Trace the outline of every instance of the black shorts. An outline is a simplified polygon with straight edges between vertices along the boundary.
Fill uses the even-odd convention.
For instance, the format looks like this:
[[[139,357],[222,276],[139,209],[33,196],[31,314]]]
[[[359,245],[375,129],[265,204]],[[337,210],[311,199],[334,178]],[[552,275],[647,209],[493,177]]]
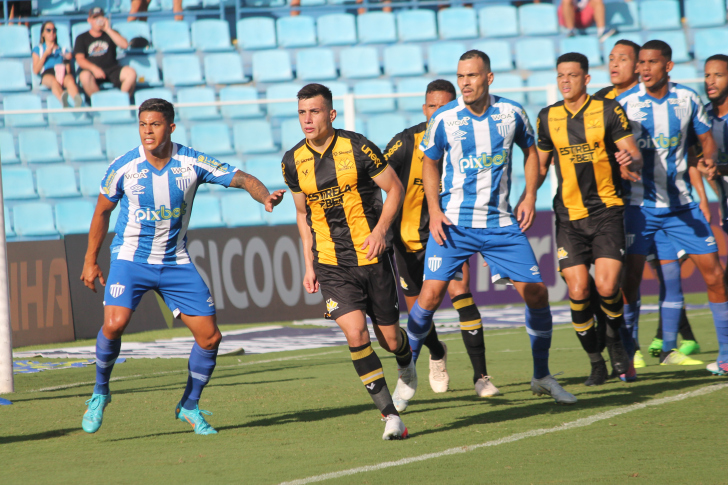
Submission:
[[[559,267],[562,269],[583,264],[589,266],[598,258],[605,258],[623,261],[625,246],[624,219],[624,206],[618,206],[604,209],[598,213],[576,221],[556,220],[556,231],[557,256],[559,260]]]
[[[101,80],[97,79],[97,82],[109,82],[113,84],[117,88],[121,87],[120,75],[122,70],[124,66],[118,65],[107,68],[100,68],[104,71],[106,78]]]
[[[353,311],[365,311],[375,325],[386,326],[394,325],[399,322],[399,306],[395,275],[390,253],[384,253],[375,264],[360,266],[341,266],[320,264],[314,261],[314,268],[327,308],[327,313],[333,320]]]
[[[54,68],[50,68],[43,71],[40,76],[41,80],[42,80],[44,76],[49,75],[53,76],[55,79],[55,70]]]

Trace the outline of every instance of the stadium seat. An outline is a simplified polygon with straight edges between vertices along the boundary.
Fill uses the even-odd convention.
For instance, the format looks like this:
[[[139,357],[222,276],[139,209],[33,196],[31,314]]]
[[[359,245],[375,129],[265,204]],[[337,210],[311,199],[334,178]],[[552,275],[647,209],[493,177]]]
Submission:
[[[129,95],[116,89],[97,91],[91,97],[91,103],[92,107],[114,107],[129,106]],[[122,110],[120,111],[101,111],[97,113],[99,121],[106,124],[132,123],[136,121],[136,114],[134,110]]]
[[[118,126],[112,126],[107,129],[105,133],[105,141],[106,151],[109,161],[125,154],[132,149],[140,145],[140,140],[139,129],[137,125],[122,125]]]
[[[233,126],[233,134],[234,144],[237,152],[245,154],[278,152],[278,149],[273,140],[273,134],[270,124],[265,120],[251,120],[235,123]]]
[[[435,13],[431,10],[421,9],[415,9],[413,10],[406,10],[400,11],[397,15],[397,22],[398,36],[399,40],[404,42],[411,41],[430,41],[437,40],[437,33]]]
[[[593,94],[606,86],[596,86],[597,84],[611,85],[609,72],[601,69],[590,69],[589,72],[591,78],[587,90],[589,94]]]
[[[289,16],[278,18],[276,22],[276,31],[279,47],[290,48],[311,47],[317,45],[316,37],[315,22],[312,17],[302,15],[291,17]]]
[[[15,146],[12,133],[5,131],[0,131],[0,160],[3,165],[16,163],[21,162],[16,153]]]
[[[479,10],[478,13],[480,36],[484,37],[511,37],[520,35],[517,11],[516,7],[508,5],[495,5],[493,6],[487,6]]]
[[[615,35],[610,37],[605,40],[602,44],[602,52],[604,61],[607,65],[609,61],[609,56],[616,42],[622,39],[630,40],[641,46],[643,42],[641,33],[637,32],[628,32],[630,33]]]
[[[296,76],[298,80],[305,81],[319,81],[336,79],[338,77],[334,57],[333,50],[326,48],[299,49],[296,54]]]
[[[80,166],[79,169],[79,180],[80,190],[83,195],[89,197],[97,197],[100,191],[101,184],[108,167],[108,163],[88,163]],[[108,153],[116,155],[109,155],[115,157],[120,155],[123,153],[112,152],[110,147]],[[129,127],[114,127],[114,129],[125,129]],[[109,146],[107,141],[107,147]]]
[[[369,117],[369,123],[368,138],[383,151],[394,135],[404,130],[407,126],[405,117],[396,113],[377,115]]]
[[[620,34],[615,36],[615,40],[620,40],[622,32],[637,31],[641,29],[639,20],[638,7],[638,2],[629,1],[631,2],[604,2],[606,21],[606,25],[616,28]]]
[[[511,54],[511,50],[509,42],[504,40],[487,40],[487,41],[474,42],[471,48],[480,50],[488,55],[490,59],[492,72],[509,71],[513,69],[513,59]]]
[[[364,136],[367,136],[367,123],[361,118],[357,116],[355,119],[355,126],[354,131]],[[344,116],[338,116],[334,121],[332,126],[336,129],[346,129],[344,120]]]
[[[702,95],[704,95],[704,83],[698,82],[683,82],[687,79],[699,79],[703,78],[703,71],[699,75],[697,70],[693,64],[688,63],[686,64],[675,64],[669,74],[671,81],[678,82],[687,86],[697,91]]]
[[[726,4],[725,0],[686,0],[684,3],[686,22],[690,28],[712,27],[726,24]]]
[[[539,38],[529,38],[518,40],[515,45],[515,59],[517,68],[528,70],[553,69],[556,64],[556,59],[553,42],[549,39]]]
[[[264,215],[270,225],[285,225],[296,224],[296,209],[292,197],[283,197],[281,202],[271,213],[265,212]]]
[[[356,27],[354,14],[342,13],[340,14],[329,14],[318,17],[317,22],[317,28],[318,44],[322,46],[348,45],[357,43]]]
[[[284,83],[270,86],[266,91],[266,99],[296,99],[298,91],[304,86],[293,83]],[[296,100],[291,102],[275,103],[267,104],[267,110],[270,117],[298,117],[298,105]]]
[[[286,187],[281,171],[281,162],[280,157],[270,156],[250,158],[246,161],[246,171],[257,178],[269,189],[277,189]]]
[[[388,98],[366,99],[355,99],[356,111],[362,113],[370,113],[394,111],[395,107],[394,98],[390,97]],[[370,80],[357,83],[354,87],[354,95],[393,94],[392,83],[388,80]]]
[[[28,28],[23,25],[2,25],[0,28],[0,57],[5,58],[30,58],[31,54],[30,41]]]
[[[194,51],[191,45],[190,29],[188,23],[171,20],[162,20],[151,24],[152,38],[155,48],[164,53],[185,53]]]
[[[457,66],[460,56],[467,50],[464,44],[459,42],[435,42],[428,45],[428,70],[430,74],[440,75],[447,74],[455,74],[457,70]]]
[[[525,93],[521,91],[510,91],[496,92],[502,89],[515,88],[519,88],[523,87],[523,80],[519,75],[511,73],[499,73],[494,75],[494,80],[490,87],[490,92],[497,95],[517,102],[522,105],[525,104]]]
[[[343,96],[349,93],[349,89],[347,84],[342,82],[333,81],[325,83],[331,91],[334,98],[338,97]],[[343,117],[344,108],[344,104],[343,99],[334,99],[333,104],[334,109],[339,113],[339,117]]]
[[[191,131],[191,144],[195,149],[213,156],[222,156],[235,154],[230,137],[230,132],[226,123],[199,123],[192,126]]]
[[[208,84],[214,85],[240,84],[248,81],[247,75],[245,77],[241,58],[238,54],[230,52],[231,53],[218,53],[205,56],[204,61],[204,68],[205,78]]]
[[[220,90],[219,95],[220,101],[258,100],[258,95],[257,90],[253,87],[249,86],[230,86]],[[245,105],[235,105],[221,106],[222,115],[226,118],[255,118],[263,115],[258,104],[249,104]]]
[[[213,89],[208,87],[196,87],[192,88],[179,89],[177,92],[177,100],[179,104],[186,103],[209,102],[216,102],[215,93]],[[200,120],[217,120],[221,118],[219,111],[217,106],[211,105],[212,106],[190,107],[182,107],[178,108],[181,118],[186,121],[191,120],[197,121]]]
[[[411,44],[404,45],[396,45],[384,48],[384,61],[385,73],[389,76],[419,76],[425,73],[422,51],[419,45]]]
[[[702,62],[709,57],[717,53],[722,53],[728,45],[728,31],[724,28],[714,28],[694,31],[694,51],[696,60]],[[2,68],[0,66],[0,73]]]
[[[27,85],[26,79],[25,70],[21,61],[15,60],[4,60],[0,59],[0,93],[15,92],[22,92],[27,91],[31,88]]]
[[[656,31],[647,33],[645,37],[648,40],[661,40],[669,44],[672,49],[672,61],[676,63],[689,62],[691,58],[688,52],[688,46],[684,32],[680,30],[675,30],[671,31]]]
[[[298,119],[292,119],[286,119],[281,122],[281,140],[282,150],[286,151],[290,149],[302,140],[303,136],[300,124]]]
[[[645,0],[639,3],[641,25],[644,30],[669,30],[681,28],[681,20],[679,4],[677,0]]]
[[[32,171],[26,167],[2,167],[2,180],[3,196],[6,200],[38,198],[38,196],[34,187]]]
[[[362,44],[393,43],[397,41],[395,15],[390,12],[368,12],[357,16],[357,26],[359,41]]]
[[[9,209],[7,206],[4,206],[4,216],[5,236],[8,238],[15,237],[16,234],[12,226],[12,222]]]
[[[210,194],[202,194],[195,197],[192,209],[192,213],[189,220],[189,229],[197,229],[215,227],[221,227],[225,225],[221,216],[219,199],[215,196]]]
[[[73,12],[77,9],[73,0],[38,0],[37,6],[39,15],[61,15]]]
[[[559,33],[559,26],[557,16],[557,8],[552,4],[526,4],[518,8],[518,13],[520,29],[521,34],[525,36],[551,35],[555,35]]]
[[[377,49],[373,47],[366,46],[360,47],[347,48],[340,51],[340,67],[342,77],[354,79],[377,77],[381,76],[381,70],[378,57]]]
[[[471,39],[479,37],[476,11],[471,7],[451,7],[439,11],[437,15],[439,34],[440,38],[444,40]]]
[[[58,236],[53,217],[53,212],[51,204],[42,202],[25,203],[18,204],[13,207],[14,222],[14,226],[17,236],[35,237],[46,236]]]
[[[148,99],[157,98],[163,99],[170,102],[170,103],[174,103],[174,97],[170,89],[164,88],[149,88],[147,89],[142,89],[135,91],[134,98],[135,104],[139,105]]]
[[[69,51],[72,51],[73,47],[70,36],[70,28],[68,23],[61,21],[54,22],[57,31],[56,36],[57,42],[60,47]],[[40,42],[40,38],[42,23],[36,23],[30,27],[31,48],[39,44]]]
[[[153,87],[162,86],[163,84],[160,77],[160,69],[156,57],[153,55],[138,55],[134,56],[128,55],[118,61],[120,65],[132,67],[136,72],[137,76],[137,89],[142,86],[148,86]]]
[[[69,197],[75,197],[81,195],[77,189],[75,172],[72,166],[65,164],[53,164],[36,169],[37,191],[40,196],[46,198]]]
[[[585,35],[585,36],[566,37],[561,39],[560,44],[560,54],[564,54],[570,52],[578,52],[586,56],[588,60],[590,69],[592,67],[600,66],[603,65],[599,40],[594,36]],[[548,67],[553,67],[553,65]]]
[[[527,78],[526,83],[527,87],[538,87],[556,84],[557,74],[555,70],[553,71],[548,71],[533,73]],[[542,107],[548,105],[546,90],[542,91],[534,91],[528,93],[528,100],[530,105],[538,106]],[[559,99],[561,99],[560,94],[559,95]]]
[[[204,84],[202,73],[198,57],[193,54],[181,54],[179,55],[168,55],[163,58],[163,66],[164,84],[167,86],[190,86]]]
[[[3,109],[8,111],[13,110],[37,110],[42,109],[41,101],[40,97],[34,94],[15,94],[3,97]],[[5,126],[20,128],[46,126],[46,122],[42,113],[34,114],[5,114]]]
[[[253,199],[249,194],[239,191],[228,194],[223,194],[220,199],[222,218],[226,225],[230,227],[251,226],[264,224],[261,212],[262,205]]]
[[[205,19],[194,21],[191,26],[191,34],[192,44],[195,49],[202,52],[224,52],[233,50],[231,42],[229,26],[228,21],[217,19]]]
[[[426,92],[427,86],[431,80],[426,78],[418,77],[413,78],[408,78],[397,80],[397,93],[421,93],[423,96],[411,97],[403,97],[397,98],[397,105],[399,110],[406,111],[421,111],[424,103],[424,93]]]
[[[186,127],[181,123],[176,123],[176,127],[175,131],[171,134],[171,140],[176,143],[180,144],[184,146],[189,146]]]
[[[237,39],[237,44],[239,48],[244,50],[267,49],[272,49],[277,47],[275,30],[275,23],[274,19],[266,17],[249,17],[237,21],[236,25]]]
[[[72,24],[71,29],[71,40],[74,45],[76,40],[79,35],[88,31],[89,27],[88,22],[84,21]]]
[[[129,41],[136,38],[143,38],[147,40],[149,44],[147,47],[140,49],[130,47],[126,49],[126,53],[153,53],[155,50],[152,44],[152,38],[148,22],[139,21],[121,22],[114,22],[112,28]]]
[[[63,156],[68,161],[100,161],[107,160],[103,152],[99,132],[93,128],[75,128],[73,129],[67,129],[62,132]]]
[[[257,82],[273,82],[288,81],[293,79],[293,77],[289,53],[283,49],[278,50],[271,50],[255,52],[252,57],[253,79]]]
[[[54,208],[57,228],[62,235],[73,234],[84,234],[89,232],[91,222],[95,209],[95,204],[88,200],[84,199],[63,201],[56,203]]]
[[[88,113],[68,112],[65,110],[61,112],[49,113],[48,115],[50,124],[58,126],[75,126],[88,125],[94,123]],[[62,109],[62,103],[54,96],[48,96],[46,99],[48,109]]]
[[[18,138],[20,157],[22,162],[27,163],[61,162],[64,161],[59,154],[57,136],[55,132],[47,129],[36,129],[34,130],[24,130],[19,132]]]

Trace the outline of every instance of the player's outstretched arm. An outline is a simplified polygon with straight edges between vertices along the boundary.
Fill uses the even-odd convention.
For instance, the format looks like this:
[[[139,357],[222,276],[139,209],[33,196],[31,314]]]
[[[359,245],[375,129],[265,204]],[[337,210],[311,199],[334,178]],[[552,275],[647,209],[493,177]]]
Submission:
[[[705,173],[708,179],[711,180],[718,176],[718,171],[716,162],[717,154],[717,147],[710,130],[697,136],[702,147],[703,156],[699,165],[699,170],[701,164],[704,168],[701,170]]]
[[[87,252],[85,257],[83,270],[80,278],[86,286],[96,293],[95,280],[98,278],[102,286],[105,286],[105,279],[102,271],[97,262],[98,255],[100,251],[101,246],[108,231],[110,214],[116,206],[116,203],[111,201],[101,194],[98,197],[97,203],[90,227],[89,234]]]
[[[240,188],[248,191],[251,197],[265,206],[266,212],[272,212],[274,206],[278,205],[281,201],[286,191],[282,189],[274,191],[271,195],[267,188],[255,177],[240,170],[238,170],[235,174],[230,184],[230,187]]]
[[[311,230],[308,225],[307,221],[306,202],[306,195],[301,192],[297,193],[293,192],[292,195],[296,209],[296,220],[298,229],[302,242],[305,267],[305,271],[303,283],[305,290],[309,293],[316,293],[319,288],[319,284],[313,266],[313,254],[312,250],[313,238]]]
[[[453,225],[443,212],[440,207],[439,189],[440,185],[440,173],[437,161],[430,159],[426,154],[423,158],[423,186],[428,205],[428,209],[430,217],[430,232],[437,243],[442,246],[447,239],[447,236],[442,226],[443,224],[448,225]]]
[[[527,230],[532,225],[535,215],[535,206],[537,189],[543,181],[546,175],[541,175],[542,170],[541,165],[540,154],[536,149],[535,144],[523,149],[525,162],[524,171],[526,186],[517,206],[516,207],[516,218],[522,231]],[[548,170],[548,165],[546,165],[546,174]]]
[[[394,219],[401,208],[404,197],[404,189],[396,173],[392,167],[387,166],[380,174],[373,178],[374,182],[387,194],[378,223],[364,242],[361,249],[368,249],[367,254],[367,259],[370,260],[381,255],[386,248],[386,235]]]

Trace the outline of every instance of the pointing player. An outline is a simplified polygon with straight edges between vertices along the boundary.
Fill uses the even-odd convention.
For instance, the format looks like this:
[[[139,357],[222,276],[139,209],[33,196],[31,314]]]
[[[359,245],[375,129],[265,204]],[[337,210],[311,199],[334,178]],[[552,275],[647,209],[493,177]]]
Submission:
[[[297,93],[299,120],[305,138],[284,155],[282,166],[285,182],[291,190],[297,211],[297,224],[303,244],[306,270],[303,283],[307,292],[314,293],[321,289],[329,316],[335,320],[346,336],[354,366],[363,383],[386,422],[383,440],[402,439],[408,437],[408,431],[399,417],[386,383],[380,359],[372,349],[365,315],[370,317],[379,343],[384,349],[394,354],[399,368],[414,367],[406,332],[399,327],[398,297],[387,232],[402,204],[403,188],[395,172],[389,167],[377,146],[359,134],[333,128],[332,123],[336,117],[331,91],[321,84],[308,84]],[[387,193],[386,201],[382,203],[381,189]]]
[[[418,353],[432,325],[433,315],[440,304],[450,281],[465,261],[479,251],[490,267],[497,267],[502,277],[510,279],[526,303],[526,327],[531,340],[534,368],[531,390],[537,395],[548,394],[560,403],[568,404],[576,402],[576,398],[562,388],[549,372],[548,359],[552,330],[552,321],[548,299],[548,290],[542,281],[536,259],[524,231],[532,224],[535,211],[538,158],[534,145],[533,133],[524,110],[515,102],[489,94],[489,86],[493,81],[489,57],[481,51],[471,50],[462,55],[458,64],[457,77],[462,96],[439,109],[431,119],[421,144],[423,153],[423,182],[430,215],[430,236],[427,244],[425,278],[420,294],[409,315],[408,328],[413,353]],[[526,189],[514,215],[508,200],[511,182],[511,157],[514,144],[523,150],[525,159]],[[437,160],[443,158],[443,172],[441,178]]]
[[[111,162],[104,178],[89,233],[89,241],[81,281],[96,293],[95,282],[97,278],[105,288],[104,301],[104,323],[96,339],[96,384],[81,425],[85,432],[94,433],[101,427],[105,407],[111,402],[109,379],[121,347],[121,337],[143,295],[151,289],[159,293],[172,311],[191,331],[195,339],[188,364],[189,376],[183,396],[175,410],[175,417],[192,425],[195,433],[203,435],[218,433],[206,421],[198,405],[201,393],[214,370],[221,335],[216,324],[214,303],[208,289],[192,263],[186,247],[186,233],[197,188],[204,182],[245,189],[270,212],[281,201],[285,191],[279,190],[270,195],[264,185],[254,177],[193,149],[171,142],[171,135],[175,129],[173,104],[161,99],[148,99],[139,108],[139,131],[142,145]],[[111,266],[106,280],[96,261],[101,246],[108,231],[109,217],[119,201],[121,205],[111,249]]]

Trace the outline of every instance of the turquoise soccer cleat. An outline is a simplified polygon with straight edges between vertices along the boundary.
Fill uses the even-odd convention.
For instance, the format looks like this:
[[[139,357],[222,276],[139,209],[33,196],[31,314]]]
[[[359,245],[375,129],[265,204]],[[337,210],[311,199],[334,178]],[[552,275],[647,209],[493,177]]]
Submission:
[[[214,428],[207,423],[203,415],[212,415],[212,413],[205,410],[201,410],[196,406],[194,410],[188,410],[182,407],[181,401],[175,409],[175,418],[192,425],[195,433],[201,435],[209,435],[218,433]]]
[[[83,416],[82,425],[83,430],[88,433],[95,433],[101,427],[103,419],[103,413],[105,408],[111,401],[111,393],[105,395],[93,393],[91,398],[84,403],[88,406],[87,410]]]

